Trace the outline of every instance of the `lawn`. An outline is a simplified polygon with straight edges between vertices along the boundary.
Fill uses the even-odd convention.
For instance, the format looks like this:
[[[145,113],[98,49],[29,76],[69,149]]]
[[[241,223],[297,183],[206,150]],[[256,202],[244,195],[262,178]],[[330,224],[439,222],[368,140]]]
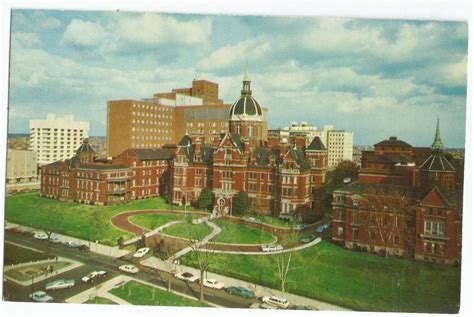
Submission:
[[[198,301],[193,300],[153,287],[136,282],[130,281],[118,288],[116,288],[108,292],[134,305],[143,305],[166,306],[180,306],[207,307]]]
[[[454,267],[390,258],[386,259],[378,256],[346,250],[323,240],[317,245],[293,254],[291,265],[292,269],[289,273],[286,288],[289,292],[313,298],[357,310],[380,311],[394,311],[434,313],[457,313],[460,293],[460,270]],[[276,276],[278,256],[251,256],[227,254],[216,254],[211,265],[210,271],[237,278],[277,289],[281,288]],[[182,264],[196,266],[195,256],[191,253],[182,258]],[[400,290],[396,282],[400,282]]]
[[[45,275],[49,266],[52,266],[52,271],[56,271],[71,265],[71,262],[63,261],[52,261],[44,263],[36,264],[31,264],[31,265],[14,268],[5,272],[5,275],[14,279],[21,281],[31,281],[32,276],[36,277]]]
[[[84,303],[85,304],[104,304],[115,305],[118,304],[114,302],[106,298],[105,298],[98,296],[91,299],[89,300]]]
[[[218,220],[213,222],[221,228],[221,233],[215,237],[212,241],[222,243],[249,244],[256,244],[271,243],[276,238],[272,234],[255,228],[250,227],[240,224],[227,222],[227,221]]]
[[[112,216],[124,211],[134,210],[157,209],[169,209],[171,208],[162,197],[158,197],[140,200],[135,200],[123,205],[101,206],[86,205],[69,202],[64,202],[46,198],[39,197],[37,193],[32,193],[28,194],[15,195],[6,197],[6,204],[5,208],[6,220],[15,223],[33,227],[50,229],[58,233],[93,241],[97,240],[101,243],[109,245],[116,245],[118,237],[122,237],[128,239],[131,235],[116,228],[111,225],[110,220]]]
[[[4,265],[18,264],[27,262],[34,261],[49,259],[53,259],[54,256],[39,252],[26,248],[21,247],[16,245],[5,242],[4,245]]]
[[[269,216],[257,215],[253,215],[249,217],[252,217],[260,220],[265,224],[271,225],[273,226],[287,228],[291,228],[295,227],[295,224],[281,220],[280,219]]]
[[[169,222],[176,221],[188,221],[196,217],[191,216],[185,216],[181,214],[143,214],[140,215],[129,217],[129,221],[135,224],[148,229],[152,230],[161,226]]]
[[[183,223],[178,223],[164,229],[163,232],[165,234],[186,239],[201,240],[212,232],[212,229],[208,227],[206,223],[194,224],[187,222]]]

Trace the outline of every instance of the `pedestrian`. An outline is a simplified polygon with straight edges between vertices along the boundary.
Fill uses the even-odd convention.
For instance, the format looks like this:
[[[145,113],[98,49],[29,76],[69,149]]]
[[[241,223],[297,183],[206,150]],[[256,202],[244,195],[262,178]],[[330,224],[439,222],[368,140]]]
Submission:
[[[56,255],[55,257],[55,261],[57,262],[58,261],[58,257]]]

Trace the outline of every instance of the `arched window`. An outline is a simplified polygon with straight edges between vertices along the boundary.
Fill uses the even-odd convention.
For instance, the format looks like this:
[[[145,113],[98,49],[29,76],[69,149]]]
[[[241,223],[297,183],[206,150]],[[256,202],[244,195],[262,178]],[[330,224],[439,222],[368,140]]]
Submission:
[[[249,126],[248,129],[248,136],[251,137],[253,136],[253,126]]]

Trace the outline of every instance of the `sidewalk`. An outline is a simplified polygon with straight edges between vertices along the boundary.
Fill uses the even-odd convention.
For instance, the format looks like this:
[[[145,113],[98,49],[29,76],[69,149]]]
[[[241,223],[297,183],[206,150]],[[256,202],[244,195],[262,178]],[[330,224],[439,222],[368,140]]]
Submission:
[[[221,275],[210,272],[206,272],[206,278],[213,278],[225,284],[226,287],[234,286],[243,287],[254,291],[257,297],[268,296],[278,296],[287,298],[292,305],[298,305],[315,307],[320,310],[341,311],[349,311],[349,309],[302,296],[287,293],[283,293],[280,291],[263,286]],[[142,265],[169,272],[169,266],[161,260],[155,257],[150,257],[141,262]],[[178,271],[183,271],[190,272],[195,275],[200,276],[200,272],[198,269],[182,265],[178,265]]]
[[[89,246],[90,243],[90,251],[96,253],[103,255],[112,257],[119,258],[131,252],[130,251],[124,250],[119,250],[118,246],[112,247],[90,241],[85,240],[72,237],[56,233],[52,233],[52,237],[56,237],[63,242],[72,241],[82,245],[83,244]],[[6,225],[18,228],[25,231],[42,232],[42,230],[12,223],[8,222]]]

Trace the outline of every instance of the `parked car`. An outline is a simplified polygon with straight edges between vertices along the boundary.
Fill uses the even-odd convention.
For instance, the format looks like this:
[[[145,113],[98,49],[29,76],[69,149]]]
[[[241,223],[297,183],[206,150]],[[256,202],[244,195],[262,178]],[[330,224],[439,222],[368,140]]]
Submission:
[[[309,236],[305,236],[300,239],[300,242],[304,244],[307,243],[308,243],[314,240],[315,238],[315,236],[313,235],[307,235]]]
[[[29,294],[29,298],[36,302],[48,303],[53,301],[53,297],[49,296],[46,292],[42,291],[38,291],[31,294]]]
[[[225,287],[226,286],[222,283],[217,281],[218,280],[212,279],[205,279],[203,283],[204,286],[209,288],[216,289],[220,290],[221,289]]]
[[[322,233],[330,227],[330,225],[328,224],[324,224],[316,228],[316,232],[318,233]]]
[[[90,250],[90,249],[87,245],[83,244],[79,246],[78,249],[80,251],[85,252],[89,252]]]
[[[49,240],[50,242],[54,244],[59,244],[63,242],[58,238],[53,236],[52,236],[51,236]]]
[[[75,281],[73,280],[60,279],[58,280],[47,283],[45,289],[48,290],[54,290],[59,289],[70,288],[74,286],[75,285]]]
[[[66,243],[65,241],[65,245],[68,247],[73,248],[78,248],[80,245],[77,243],[73,241],[68,241]]]
[[[134,255],[132,256],[135,258],[141,258],[145,255],[150,251],[150,248],[146,247],[138,249]]]
[[[262,298],[262,302],[271,305],[276,306],[280,308],[287,308],[289,305],[289,303],[287,299],[283,297],[271,296],[263,296]]]
[[[262,251],[265,252],[270,252],[279,251],[283,250],[283,246],[279,245],[262,245],[261,248]]]
[[[252,298],[255,296],[254,292],[243,287],[230,287],[225,290],[230,294],[233,294],[241,296],[245,298]]]
[[[88,274],[80,279],[84,282],[89,283],[87,282],[92,282],[102,277],[105,277],[107,273],[105,272],[107,271],[93,271]]]
[[[121,265],[123,266],[119,266],[119,270],[120,270],[127,273],[133,274],[137,274],[139,271],[139,270],[136,266],[132,265]]]
[[[35,232],[33,237],[37,239],[43,240],[47,240],[48,239],[48,235],[46,233],[42,232]]]
[[[191,282],[197,282],[199,279],[199,277],[189,272],[181,272],[183,273],[178,273],[174,275],[177,279],[183,280]]]

